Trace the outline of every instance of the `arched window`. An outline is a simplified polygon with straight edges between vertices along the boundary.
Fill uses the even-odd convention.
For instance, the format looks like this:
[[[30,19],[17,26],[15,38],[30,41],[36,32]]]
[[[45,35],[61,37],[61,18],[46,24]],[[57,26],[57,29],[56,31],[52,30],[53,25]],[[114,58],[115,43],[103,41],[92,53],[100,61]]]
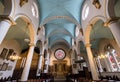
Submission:
[[[107,57],[110,64],[111,70],[113,72],[120,71],[120,58],[117,53],[117,52],[111,44],[110,44],[106,46],[105,47],[104,49],[105,53],[106,57]]]

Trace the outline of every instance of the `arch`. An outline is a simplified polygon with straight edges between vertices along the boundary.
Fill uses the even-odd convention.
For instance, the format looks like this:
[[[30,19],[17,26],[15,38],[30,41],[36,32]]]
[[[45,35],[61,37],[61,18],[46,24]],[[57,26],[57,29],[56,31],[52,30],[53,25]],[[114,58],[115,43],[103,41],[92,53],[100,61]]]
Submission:
[[[4,7],[4,14],[2,15],[10,15],[11,13],[12,12],[13,12],[14,5],[14,1],[12,0],[3,0],[5,1],[0,1],[3,3]]]
[[[90,35],[93,25],[99,20],[101,20],[105,22],[105,18],[102,16],[95,16],[97,17],[93,17],[89,22],[91,22],[87,25],[86,29],[82,29],[84,30],[85,44],[90,43]]]
[[[16,21],[18,18],[22,18],[27,24],[28,22],[28,27],[30,34],[30,44],[31,44],[35,45],[36,41],[36,34],[35,29],[32,23],[31,22],[30,18],[24,15],[17,15],[15,18]]]
[[[49,45],[50,48],[55,47],[53,46],[57,44],[67,46],[65,47],[70,48],[70,44],[64,39],[60,40],[62,39],[58,40],[59,39],[56,40]]]
[[[81,54],[82,52],[86,51],[86,49],[83,41],[79,41],[78,44],[78,49]]]
[[[45,21],[39,26],[42,26],[49,22],[49,21],[57,19],[65,19],[73,23],[79,27],[80,29],[80,24],[75,20],[70,17],[66,16],[53,16],[45,19]]]
[[[108,28],[102,25],[105,23],[101,20],[100,20],[96,21],[97,22],[93,25],[90,35],[90,41],[92,45],[91,48],[94,49],[98,49],[98,46],[100,42],[103,38],[113,39],[113,37],[112,33],[109,28]]]
[[[110,17],[114,17],[115,15],[114,9],[114,5],[116,0],[107,0],[106,5],[107,3],[106,8],[106,12],[109,18]],[[107,12],[107,10],[108,10],[108,11]]]
[[[60,29],[60,28],[55,29],[46,38],[48,38],[54,35],[59,32],[60,34],[63,34],[70,37],[73,38],[73,37],[69,31],[67,31],[66,29]],[[59,29],[59,30],[58,29]]]
[[[120,17],[120,11],[119,10],[120,6],[119,3],[120,5],[120,0],[114,0],[115,2],[114,7],[114,11],[113,12],[115,13],[115,17]]]

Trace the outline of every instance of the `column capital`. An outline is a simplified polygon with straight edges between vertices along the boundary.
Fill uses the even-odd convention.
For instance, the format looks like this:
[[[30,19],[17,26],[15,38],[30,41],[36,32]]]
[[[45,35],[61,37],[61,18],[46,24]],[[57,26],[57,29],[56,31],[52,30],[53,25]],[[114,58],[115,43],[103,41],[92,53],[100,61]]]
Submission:
[[[111,17],[113,18],[108,18],[106,22],[105,21],[104,26],[108,26],[107,27],[112,23],[119,20],[120,18],[120,17]]]
[[[5,20],[5,19],[9,21],[7,22],[9,22],[13,25],[17,24],[16,23],[11,16],[7,15],[0,15],[0,19]]]
[[[92,45],[90,43],[85,43],[87,44],[84,46],[89,47]]]
[[[30,48],[31,47],[36,45],[33,43],[29,43]]]

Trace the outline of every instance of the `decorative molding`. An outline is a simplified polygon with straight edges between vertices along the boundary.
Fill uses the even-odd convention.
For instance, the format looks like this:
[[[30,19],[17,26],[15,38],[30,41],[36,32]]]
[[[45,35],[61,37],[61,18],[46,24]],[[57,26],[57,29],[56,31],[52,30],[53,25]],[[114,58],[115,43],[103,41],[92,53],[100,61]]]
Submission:
[[[27,3],[28,3],[28,0],[20,0],[20,4],[19,2],[20,7],[21,7]]]
[[[8,23],[9,21],[12,25],[16,25],[16,23],[11,16],[7,15],[0,15],[0,19],[2,20],[6,20],[4,19],[8,20]]]
[[[102,8],[101,7],[101,5],[99,1],[99,0],[93,0],[93,3],[92,4],[98,9]]]
[[[49,22],[50,21],[56,19],[66,19],[75,24],[80,28],[80,24],[74,19],[67,16],[53,16],[45,19],[45,21],[39,26],[42,26]]]
[[[119,20],[120,18],[120,17],[114,17],[107,19],[107,20],[104,24],[104,26],[108,27],[111,23],[112,23]]]

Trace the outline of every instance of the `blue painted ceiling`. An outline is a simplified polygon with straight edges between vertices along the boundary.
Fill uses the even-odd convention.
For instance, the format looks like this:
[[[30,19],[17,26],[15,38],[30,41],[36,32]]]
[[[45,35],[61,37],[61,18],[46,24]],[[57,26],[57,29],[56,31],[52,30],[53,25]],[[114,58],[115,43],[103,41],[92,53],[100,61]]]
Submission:
[[[49,47],[53,47],[57,45],[65,45],[66,48],[71,48],[72,43],[72,39],[76,38],[75,37],[75,29],[77,25],[77,24],[81,24],[81,15],[82,5],[84,2],[84,0],[38,0],[39,4],[40,21],[40,25],[45,27],[45,38],[49,40]],[[25,23],[25,21],[20,18],[21,19],[17,19],[16,23],[18,24],[16,25],[11,27],[6,36],[5,39],[14,39],[18,41],[20,43],[23,50],[28,48],[28,46],[24,46],[28,44],[24,42],[24,39],[28,38],[29,40],[29,32],[27,27],[27,23]],[[92,48],[97,49],[99,44],[100,40],[104,38],[113,39],[113,36],[109,28],[103,26],[103,22],[104,21],[100,20],[96,22],[92,29],[90,36],[91,44],[92,44]],[[115,13],[119,18],[120,12],[119,13],[120,4],[119,6],[120,0],[117,0],[115,7]],[[80,50],[84,52],[85,51],[85,47],[83,43],[81,41],[80,46]],[[3,11],[4,5],[0,2],[0,15]],[[15,29],[15,33],[14,31]],[[24,43],[26,44],[23,44]]]
[[[75,30],[77,22],[79,25],[81,21],[80,19],[81,15],[81,11],[82,5],[84,1],[85,0],[38,0],[39,2],[40,18],[40,25],[45,27],[46,36],[44,37],[48,38],[49,42],[49,46],[52,46],[53,43],[58,44],[58,45],[61,44],[60,42],[68,43],[69,45],[67,46],[71,46],[72,37],[73,38],[75,38]]]

